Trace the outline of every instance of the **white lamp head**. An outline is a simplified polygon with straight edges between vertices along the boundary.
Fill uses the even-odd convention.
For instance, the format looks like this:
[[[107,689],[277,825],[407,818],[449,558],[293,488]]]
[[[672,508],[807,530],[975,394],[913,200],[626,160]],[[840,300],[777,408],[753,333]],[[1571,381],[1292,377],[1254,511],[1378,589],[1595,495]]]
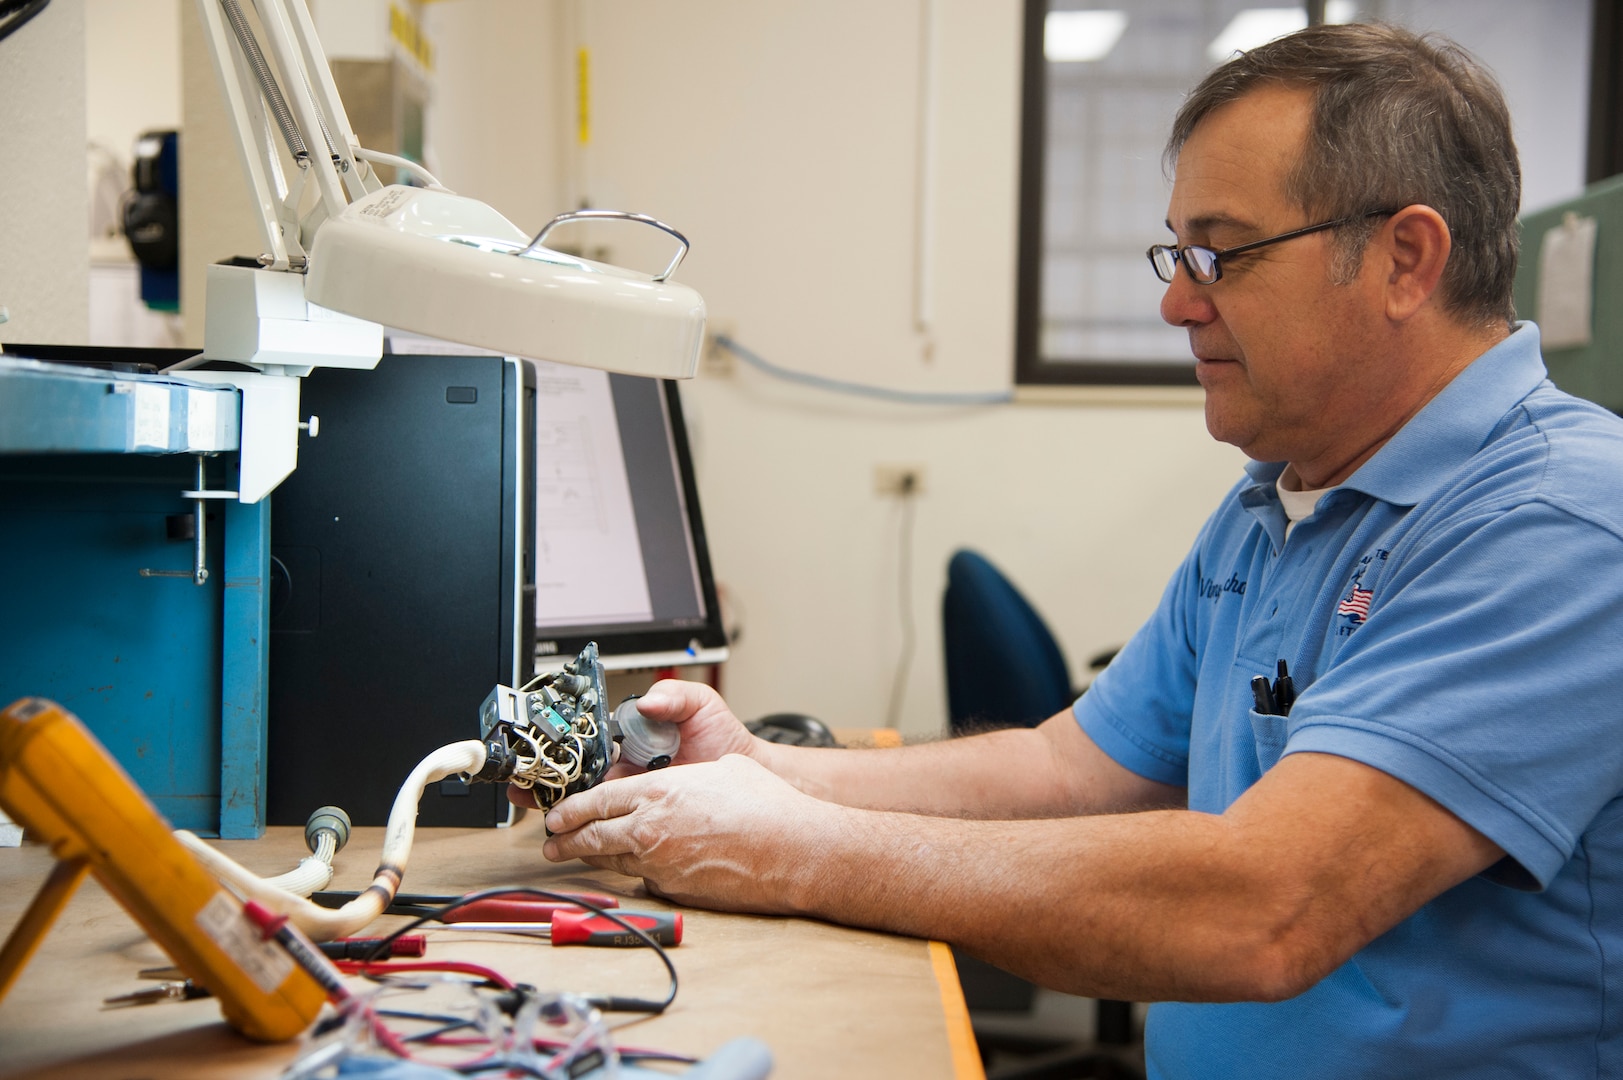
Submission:
[[[684,378],[694,375],[704,335],[705,307],[697,291],[666,280],[687,247],[681,235],[650,218],[616,212],[588,211],[557,218],[533,240],[487,204],[443,191],[392,185],[365,196],[322,224],[311,247],[305,294],[310,303],[384,325],[503,353],[645,376]],[[663,274],[652,276],[554,251],[539,245],[554,225],[582,217],[610,217],[640,221],[668,231],[680,245],[680,252]]]

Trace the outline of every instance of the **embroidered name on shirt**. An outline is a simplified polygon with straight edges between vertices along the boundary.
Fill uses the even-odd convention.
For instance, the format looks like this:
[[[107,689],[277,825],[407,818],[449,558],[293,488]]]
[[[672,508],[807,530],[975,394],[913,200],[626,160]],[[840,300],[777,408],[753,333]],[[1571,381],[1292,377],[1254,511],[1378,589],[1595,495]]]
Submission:
[[[1225,593],[1232,593],[1243,596],[1246,590],[1247,582],[1238,579],[1237,574],[1232,574],[1226,583],[1219,584],[1214,579],[1201,578],[1199,583],[1198,594],[1202,599],[1208,599],[1215,602]]]

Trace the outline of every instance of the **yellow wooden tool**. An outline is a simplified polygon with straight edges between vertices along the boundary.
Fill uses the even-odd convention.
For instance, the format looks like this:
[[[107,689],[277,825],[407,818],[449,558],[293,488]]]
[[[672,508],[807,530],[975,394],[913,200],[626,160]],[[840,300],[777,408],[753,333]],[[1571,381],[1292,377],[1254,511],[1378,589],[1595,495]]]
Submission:
[[[173,836],[169,824],[80,721],[57,704],[43,699],[23,698],[0,713],[0,806],[34,837],[49,844],[58,862],[0,952],[0,999],[4,996],[87,871],[93,874],[190,978],[219,998],[224,1019],[244,1034],[264,1042],[295,1038],[311,1024],[326,997],[321,987],[249,921],[238,898],[223,888]]]

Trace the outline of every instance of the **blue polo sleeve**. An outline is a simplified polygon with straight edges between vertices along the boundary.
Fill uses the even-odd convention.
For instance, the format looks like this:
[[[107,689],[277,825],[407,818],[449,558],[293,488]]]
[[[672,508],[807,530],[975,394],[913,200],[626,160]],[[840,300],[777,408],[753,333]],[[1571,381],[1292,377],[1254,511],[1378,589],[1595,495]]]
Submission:
[[[1392,552],[1395,571],[1377,587],[1370,612],[1332,666],[1302,692],[1292,713],[1285,753],[1312,751],[1344,756],[1383,770],[1430,796],[1504,849],[1542,888],[1555,877],[1595,815],[1623,789],[1623,543],[1616,529],[1549,502],[1533,501],[1508,509],[1453,520],[1435,530],[1418,530],[1412,550]]]

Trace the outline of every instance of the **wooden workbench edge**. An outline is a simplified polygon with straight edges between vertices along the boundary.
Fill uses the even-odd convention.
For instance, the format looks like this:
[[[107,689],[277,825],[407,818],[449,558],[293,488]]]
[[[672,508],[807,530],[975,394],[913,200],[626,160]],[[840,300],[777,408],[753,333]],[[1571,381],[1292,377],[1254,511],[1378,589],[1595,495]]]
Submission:
[[[932,966],[940,992],[955,1080],[987,1080],[974,1035],[969,1014],[950,947],[945,942],[931,941],[929,947]]]

